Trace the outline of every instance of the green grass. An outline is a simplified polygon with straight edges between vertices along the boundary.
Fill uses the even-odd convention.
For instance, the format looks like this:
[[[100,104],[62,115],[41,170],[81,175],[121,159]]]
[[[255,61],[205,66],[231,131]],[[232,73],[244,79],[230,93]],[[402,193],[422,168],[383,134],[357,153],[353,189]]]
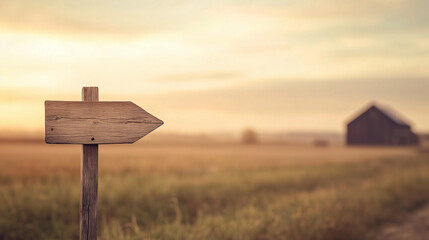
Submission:
[[[147,172],[134,171],[124,174],[109,172],[101,173],[99,179],[99,240],[156,239],[257,240],[270,239],[309,240],[371,239],[371,232],[382,223],[393,220],[403,213],[429,201],[429,162],[426,155],[417,155],[406,159],[400,156],[346,163],[300,164],[254,168],[230,168],[217,171],[184,171],[159,174]],[[6,240],[25,239],[78,239],[80,179],[75,173],[47,178],[15,177],[11,175],[3,178],[0,184],[0,239]]]

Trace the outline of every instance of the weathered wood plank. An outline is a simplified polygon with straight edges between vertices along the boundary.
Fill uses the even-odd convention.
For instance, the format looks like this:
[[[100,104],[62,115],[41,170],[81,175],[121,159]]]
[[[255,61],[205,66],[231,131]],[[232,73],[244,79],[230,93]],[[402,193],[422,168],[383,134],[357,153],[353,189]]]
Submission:
[[[98,191],[98,144],[92,144],[90,145],[83,145],[81,168],[81,194],[80,217],[80,240],[97,240],[97,213]]]
[[[89,102],[67,101],[45,101],[45,139],[46,143],[59,144],[101,144],[132,143],[146,135],[163,124],[163,122],[133,103],[128,101],[120,102]]]
[[[97,213],[98,191],[98,144],[84,144],[83,146],[81,168],[81,194],[80,217],[80,240],[97,240]],[[98,87],[84,87],[82,90],[82,100],[88,102],[97,102],[99,98],[98,95]]]

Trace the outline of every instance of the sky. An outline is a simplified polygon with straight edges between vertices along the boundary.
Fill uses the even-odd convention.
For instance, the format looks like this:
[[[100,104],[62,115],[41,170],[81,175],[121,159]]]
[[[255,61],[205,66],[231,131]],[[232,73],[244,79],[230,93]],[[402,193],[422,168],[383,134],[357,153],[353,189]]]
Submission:
[[[42,131],[44,127],[44,100],[80,100],[81,88],[85,86],[99,86],[101,100],[131,100],[165,122],[160,132],[205,133],[224,131],[240,131],[244,128],[251,127],[261,131],[328,131],[343,132],[346,122],[370,103],[375,102],[389,106],[406,117],[417,131],[429,131],[429,0],[367,0],[355,1],[333,0],[290,0],[276,1],[238,0],[234,1],[182,0],[148,1],[126,0],[121,1],[97,0],[82,2],[70,0],[0,0],[0,130]]]

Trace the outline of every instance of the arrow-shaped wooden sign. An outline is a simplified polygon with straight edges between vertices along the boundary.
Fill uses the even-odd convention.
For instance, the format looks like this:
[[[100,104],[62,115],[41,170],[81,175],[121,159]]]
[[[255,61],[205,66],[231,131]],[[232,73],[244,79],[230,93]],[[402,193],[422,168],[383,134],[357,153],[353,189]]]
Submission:
[[[163,122],[150,114],[132,102],[89,102],[67,101],[45,101],[45,139],[46,143],[57,144],[106,144],[133,143],[157,128],[163,124]]]
[[[45,139],[46,143],[59,144],[83,144],[82,152],[81,173],[80,240],[97,240],[97,210],[98,188],[98,144],[109,144],[132,143],[143,137],[163,124],[163,122],[145,111],[143,109],[131,102],[98,102],[98,87],[84,87],[82,90],[82,102],[74,101],[45,101]]]

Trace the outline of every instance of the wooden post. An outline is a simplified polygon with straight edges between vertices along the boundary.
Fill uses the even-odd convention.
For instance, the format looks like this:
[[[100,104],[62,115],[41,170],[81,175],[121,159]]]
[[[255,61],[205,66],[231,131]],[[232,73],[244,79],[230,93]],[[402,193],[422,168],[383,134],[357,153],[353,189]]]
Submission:
[[[98,144],[109,144],[132,143],[138,140],[151,132],[164,123],[135,104],[129,101],[115,101],[99,102],[99,94],[98,87],[84,87],[82,90],[82,101],[45,101],[45,142],[51,144],[82,144],[81,179],[80,229],[80,240],[97,240],[97,211],[98,189]]]
[[[83,144],[81,168],[81,195],[80,218],[80,240],[97,240],[97,211],[98,189],[98,144]],[[87,102],[98,102],[99,100],[98,87],[84,87],[82,90],[82,101]],[[93,136],[90,140],[94,140]]]

